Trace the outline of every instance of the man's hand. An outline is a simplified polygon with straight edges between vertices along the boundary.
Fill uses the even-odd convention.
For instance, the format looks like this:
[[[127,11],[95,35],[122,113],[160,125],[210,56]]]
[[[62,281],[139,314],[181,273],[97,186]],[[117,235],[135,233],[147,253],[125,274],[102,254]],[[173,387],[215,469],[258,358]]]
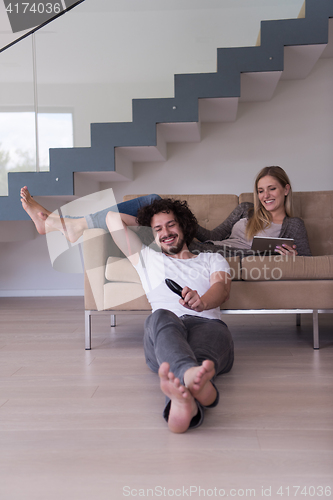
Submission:
[[[186,286],[186,287],[183,288],[182,292],[182,296],[183,298],[179,300],[180,304],[189,309],[193,310],[197,312],[202,312],[205,308],[205,306],[200,296],[196,290],[193,290]]]
[[[193,290],[186,286],[182,291],[182,297],[179,301],[185,308],[200,312],[218,307],[220,307],[223,303],[229,299],[231,282],[229,274],[221,271],[213,273],[210,278],[210,287],[206,293],[200,296],[196,290]]]

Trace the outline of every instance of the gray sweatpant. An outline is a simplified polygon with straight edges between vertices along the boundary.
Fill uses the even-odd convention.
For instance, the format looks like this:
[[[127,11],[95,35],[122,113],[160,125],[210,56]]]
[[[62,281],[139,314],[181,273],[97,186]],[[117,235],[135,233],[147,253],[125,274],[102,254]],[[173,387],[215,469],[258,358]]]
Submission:
[[[189,315],[178,317],[171,311],[160,309],[153,313],[146,319],[144,329],[144,349],[147,364],[152,371],[157,373],[160,365],[164,362],[170,363],[170,371],[184,383],[184,373],[191,367],[201,365],[204,360],[208,359],[214,362],[216,375],[230,371],[233,365],[234,355],[233,340],[226,324],[220,320],[210,319]],[[198,413],[191,421],[190,428],[197,427],[202,424],[204,417],[204,407],[197,401]],[[164,418],[168,420],[171,401],[166,397],[166,404],[163,414]],[[217,390],[217,397],[215,401],[210,407],[218,405],[219,395]]]

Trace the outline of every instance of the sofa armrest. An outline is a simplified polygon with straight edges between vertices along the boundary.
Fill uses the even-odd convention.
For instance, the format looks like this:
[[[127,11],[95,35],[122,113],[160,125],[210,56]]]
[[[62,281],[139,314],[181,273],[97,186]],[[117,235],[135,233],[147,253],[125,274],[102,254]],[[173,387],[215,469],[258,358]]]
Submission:
[[[83,248],[84,270],[84,283],[85,305],[85,310],[103,310],[104,306],[104,293],[105,275],[106,263],[109,256],[121,256],[120,252],[118,248],[114,243],[109,233],[102,229],[87,229],[83,235]]]

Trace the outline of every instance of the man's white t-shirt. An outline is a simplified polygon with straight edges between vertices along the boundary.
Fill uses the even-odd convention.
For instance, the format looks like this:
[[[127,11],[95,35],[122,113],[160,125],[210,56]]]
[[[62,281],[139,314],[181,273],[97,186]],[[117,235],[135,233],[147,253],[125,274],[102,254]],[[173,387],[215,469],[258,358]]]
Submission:
[[[229,264],[224,257],[217,253],[201,253],[194,257],[189,259],[177,259],[143,245],[140,254],[139,262],[135,267],[140,277],[143,288],[152,307],[153,312],[159,309],[166,309],[172,311],[179,317],[186,314],[200,316],[211,319],[220,319],[220,309],[219,307],[201,312],[197,312],[186,308],[179,303],[180,297],[168,288],[165,282],[165,278],[169,278],[175,281],[183,288],[186,286],[198,292],[201,297],[210,287],[210,278],[211,274],[221,271],[230,274]]]

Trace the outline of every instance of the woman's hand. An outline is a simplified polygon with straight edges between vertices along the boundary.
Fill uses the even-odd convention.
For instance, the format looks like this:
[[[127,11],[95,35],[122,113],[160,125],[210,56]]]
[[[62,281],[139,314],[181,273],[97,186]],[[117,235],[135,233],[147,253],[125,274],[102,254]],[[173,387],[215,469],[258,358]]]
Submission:
[[[282,255],[292,255],[297,256],[298,254],[297,250],[296,249],[296,245],[293,245],[292,247],[286,244],[282,244],[282,246],[277,246],[275,249],[275,251]]]

